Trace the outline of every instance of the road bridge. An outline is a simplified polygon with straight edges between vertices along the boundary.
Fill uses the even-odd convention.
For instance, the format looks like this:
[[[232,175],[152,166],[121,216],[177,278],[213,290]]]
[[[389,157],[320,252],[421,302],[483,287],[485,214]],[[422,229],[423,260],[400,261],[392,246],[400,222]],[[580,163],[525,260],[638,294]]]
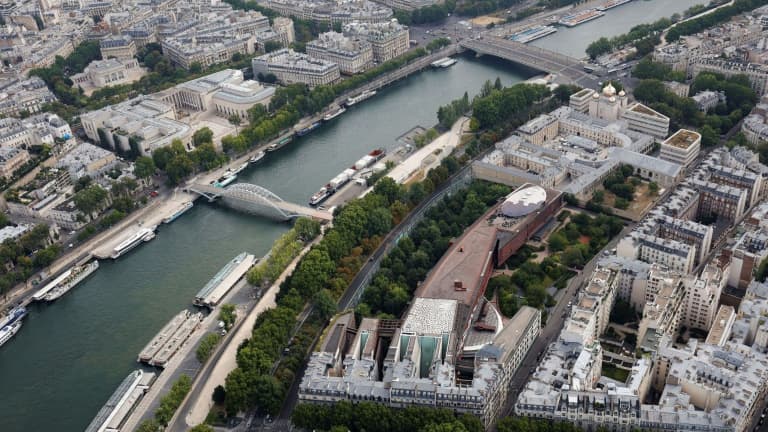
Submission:
[[[261,186],[244,183],[235,184],[225,188],[196,183],[188,187],[189,191],[196,193],[212,202],[220,198],[224,204],[234,209],[248,213],[262,216],[281,221],[285,221],[304,216],[326,221],[332,220],[331,213],[299,205],[285,201],[275,194]]]
[[[535,69],[562,77],[574,84],[584,87],[594,87],[596,80],[584,71],[584,66],[579,60],[560,53],[494,36],[485,35],[480,38],[474,39],[465,39],[460,42],[461,46],[478,54],[491,55]]]

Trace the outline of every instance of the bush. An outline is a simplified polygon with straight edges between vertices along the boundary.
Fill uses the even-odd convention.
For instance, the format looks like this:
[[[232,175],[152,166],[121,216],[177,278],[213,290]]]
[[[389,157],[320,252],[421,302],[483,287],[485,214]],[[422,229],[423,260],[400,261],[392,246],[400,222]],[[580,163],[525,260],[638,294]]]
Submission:
[[[618,209],[625,210],[629,208],[629,202],[625,199],[620,197],[617,197],[614,203],[614,207]]]
[[[158,423],[164,426],[167,426],[169,422],[184,399],[191,388],[191,380],[189,376],[182,374],[179,378],[173,385],[170,392],[161,398],[159,407],[155,413],[155,418]]]
[[[196,350],[196,356],[197,360],[201,363],[205,363],[212,353],[218,343],[221,339],[220,333],[209,333],[202,339]]]

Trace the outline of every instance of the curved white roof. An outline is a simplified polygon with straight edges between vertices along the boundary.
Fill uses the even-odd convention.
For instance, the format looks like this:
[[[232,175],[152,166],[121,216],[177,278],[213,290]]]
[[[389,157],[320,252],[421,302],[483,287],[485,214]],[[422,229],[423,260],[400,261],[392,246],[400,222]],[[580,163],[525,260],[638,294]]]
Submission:
[[[520,217],[531,213],[541,208],[546,203],[546,193],[545,189],[539,186],[530,186],[519,189],[508,195],[501,207],[501,211],[504,216],[511,217]]]

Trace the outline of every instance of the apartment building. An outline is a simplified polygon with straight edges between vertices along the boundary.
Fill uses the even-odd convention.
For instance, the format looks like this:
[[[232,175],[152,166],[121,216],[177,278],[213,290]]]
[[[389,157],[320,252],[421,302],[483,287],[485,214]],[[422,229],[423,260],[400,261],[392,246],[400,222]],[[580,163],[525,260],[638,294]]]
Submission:
[[[364,39],[354,38],[345,36],[341,33],[331,32],[320,33],[317,39],[310,42],[306,45],[306,52],[309,57],[329,62],[338,64],[341,73],[351,75],[363,72],[373,65],[373,54],[372,45]]]
[[[11,178],[16,170],[17,170],[30,160],[29,153],[25,150],[17,148],[0,147],[0,177],[7,179]]]
[[[340,79],[340,70],[337,64],[311,57],[305,54],[299,53],[289,49],[282,49],[254,58],[252,64],[254,76],[272,74],[276,76],[282,84],[304,83],[310,86],[325,85],[330,84]]]
[[[386,22],[351,22],[343,26],[343,33],[348,36],[364,39],[371,43],[372,47],[374,62],[381,64],[404,54],[410,47],[410,40],[409,31],[407,27],[400,24],[395,20],[391,20]]]
[[[117,59],[123,59],[127,60],[135,57],[137,51],[136,44],[130,36],[124,35],[115,36],[113,35],[100,40],[99,42],[102,59],[108,59],[112,58]]]

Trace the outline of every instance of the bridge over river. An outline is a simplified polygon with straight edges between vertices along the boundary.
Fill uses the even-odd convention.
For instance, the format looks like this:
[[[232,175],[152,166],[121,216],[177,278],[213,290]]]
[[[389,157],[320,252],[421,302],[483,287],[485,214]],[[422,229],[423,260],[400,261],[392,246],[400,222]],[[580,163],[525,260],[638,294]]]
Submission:
[[[261,186],[244,183],[235,184],[225,188],[216,187],[209,185],[196,183],[188,187],[188,190],[206,198],[210,201],[214,201],[220,198],[224,204],[236,210],[258,215],[281,221],[285,221],[304,216],[326,221],[332,220],[332,214],[327,211],[323,211],[285,201],[275,194]]]
[[[597,83],[597,79],[585,72],[583,63],[575,58],[542,48],[486,34],[476,39],[465,39],[460,42],[460,46],[478,54],[491,55],[535,69],[562,77],[560,82],[567,82],[590,88],[595,87]]]

